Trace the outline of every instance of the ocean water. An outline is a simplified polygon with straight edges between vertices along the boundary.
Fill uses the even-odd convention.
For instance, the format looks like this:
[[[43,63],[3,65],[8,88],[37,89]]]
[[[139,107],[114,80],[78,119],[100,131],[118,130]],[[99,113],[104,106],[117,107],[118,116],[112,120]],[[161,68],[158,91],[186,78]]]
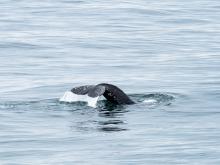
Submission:
[[[1,0],[0,6],[0,165],[23,165],[36,164],[49,165],[53,164],[72,165],[131,165],[136,164],[141,165],[204,164],[220,165],[220,0],[205,0],[187,1],[173,0],[169,1],[121,0],[102,1],[98,0],[46,0],[42,1],[32,0]],[[103,99],[98,102],[96,108],[89,107],[85,102],[65,103],[59,102],[59,98],[68,90],[75,86],[102,83],[111,83],[123,89],[138,104],[123,106],[111,105]]]

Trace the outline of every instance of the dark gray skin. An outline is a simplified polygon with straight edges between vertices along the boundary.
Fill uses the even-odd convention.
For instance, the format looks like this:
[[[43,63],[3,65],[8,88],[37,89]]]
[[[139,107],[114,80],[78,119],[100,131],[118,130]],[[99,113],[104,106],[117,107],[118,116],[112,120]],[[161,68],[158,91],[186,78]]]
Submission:
[[[72,92],[79,95],[83,95],[88,94],[88,96],[93,97],[95,97],[103,95],[108,101],[112,103],[121,105],[124,104],[134,104],[135,102],[130,99],[121,89],[114,85],[105,83],[100,83],[102,84],[94,85],[88,85],[84,86],[76,87],[71,90]]]

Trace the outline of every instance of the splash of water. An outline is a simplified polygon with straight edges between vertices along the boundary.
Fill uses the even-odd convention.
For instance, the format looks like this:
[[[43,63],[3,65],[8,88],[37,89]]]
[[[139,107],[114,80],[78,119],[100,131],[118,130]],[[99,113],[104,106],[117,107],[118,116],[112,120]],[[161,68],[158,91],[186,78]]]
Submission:
[[[156,104],[157,102],[157,100],[153,99],[147,99],[143,101],[143,103],[150,104]]]
[[[63,96],[59,99],[59,101],[64,102],[68,102],[68,103],[80,101],[87,102],[88,104],[88,106],[93,107],[95,108],[96,106],[97,100],[98,102],[99,97],[95,97],[95,98],[90,97],[87,95],[79,95],[75,94],[70,91],[66,91]]]

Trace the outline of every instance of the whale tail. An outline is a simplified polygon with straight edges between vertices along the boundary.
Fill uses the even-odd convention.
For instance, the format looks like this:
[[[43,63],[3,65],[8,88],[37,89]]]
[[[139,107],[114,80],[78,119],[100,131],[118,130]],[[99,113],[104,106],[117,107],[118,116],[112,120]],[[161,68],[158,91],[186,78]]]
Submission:
[[[116,104],[134,104],[134,103],[121,89],[114,85],[110,84],[102,83],[103,84],[93,85],[88,85],[76,87],[72,88],[71,91],[74,95],[79,96],[79,97],[86,96],[92,99],[93,101],[94,99],[97,101],[99,97],[103,95],[109,102]],[[83,101],[88,100],[88,99],[89,98],[83,100]],[[61,101],[65,100],[66,99],[62,99]],[[82,100],[79,100],[77,101],[81,101]],[[88,103],[89,105],[89,102]]]

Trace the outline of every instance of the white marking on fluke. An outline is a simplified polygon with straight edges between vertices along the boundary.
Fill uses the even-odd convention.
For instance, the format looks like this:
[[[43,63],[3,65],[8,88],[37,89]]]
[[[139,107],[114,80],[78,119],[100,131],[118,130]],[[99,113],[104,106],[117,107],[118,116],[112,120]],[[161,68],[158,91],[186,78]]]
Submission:
[[[80,95],[74,94],[74,93],[70,91],[66,91],[63,96],[59,99],[59,101],[64,102],[68,102],[68,103],[80,101],[87,102],[88,104],[88,106],[95,108],[96,106],[96,104],[99,98],[99,96],[94,98],[90,97],[87,95]]]

